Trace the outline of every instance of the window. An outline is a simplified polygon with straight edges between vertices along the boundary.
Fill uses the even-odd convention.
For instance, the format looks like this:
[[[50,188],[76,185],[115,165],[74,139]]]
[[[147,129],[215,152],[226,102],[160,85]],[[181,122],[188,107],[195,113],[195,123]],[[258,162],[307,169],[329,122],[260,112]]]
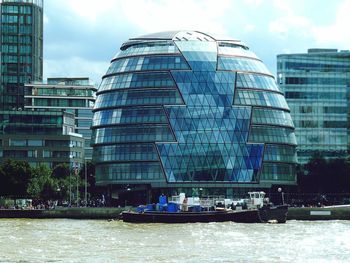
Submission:
[[[41,140],[28,140],[28,146],[43,146],[43,141]]]
[[[28,153],[28,157],[30,158],[34,158],[38,157],[37,154],[37,150],[29,150]]]
[[[27,141],[26,140],[14,139],[10,139],[10,146],[25,146],[27,145]]]

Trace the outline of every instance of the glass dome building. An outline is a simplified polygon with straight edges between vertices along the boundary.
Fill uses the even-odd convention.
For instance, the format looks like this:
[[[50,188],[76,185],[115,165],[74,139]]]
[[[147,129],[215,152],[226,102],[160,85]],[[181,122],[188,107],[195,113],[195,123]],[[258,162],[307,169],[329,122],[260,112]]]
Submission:
[[[111,197],[143,201],[162,193],[173,194],[185,191],[187,195],[210,195],[217,194],[229,196],[238,195],[253,189],[267,189],[277,185],[295,185],[296,143],[293,124],[288,106],[272,75],[260,59],[242,42],[228,38],[216,38],[204,33],[193,31],[178,31],[152,34],[130,39],[122,45],[118,54],[113,58],[98,90],[94,109],[93,132],[94,161],[96,165],[96,185],[106,186]]]

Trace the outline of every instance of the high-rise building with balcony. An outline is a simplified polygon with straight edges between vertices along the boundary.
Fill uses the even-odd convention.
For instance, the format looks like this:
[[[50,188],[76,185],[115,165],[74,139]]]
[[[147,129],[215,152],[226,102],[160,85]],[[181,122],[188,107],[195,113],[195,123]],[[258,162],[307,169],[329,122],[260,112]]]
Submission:
[[[0,162],[9,159],[14,159],[28,162],[31,166],[44,165],[53,169],[57,164],[66,163],[72,167],[80,167],[84,162],[84,138],[79,134],[74,133],[74,115],[66,112],[58,112],[48,111],[44,112],[24,111],[4,111],[0,116]]]
[[[327,158],[344,158],[349,156],[350,141],[349,133],[350,123],[349,119],[350,107],[350,51],[339,51],[336,49],[309,49],[307,53],[293,54],[282,54],[277,56],[277,70],[278,80],[281,90],[285,92],[285,97],[288,103],[296,130],[295,129],[298,145],[298,159],[300,163],[306,163],[310,158],[316,154],[320,154]]]
[[[0,55],[1,59],[0,86],[0,110],[22,110],[24,106],[24,84],[29,82],[42,80],[43,70],[43,0],[0,0],[0,11],[1,15],[0,28],[0,42],[1,50]]]
[[[112,59],[111,64],[97,92],[93,121],[93,158],[96,164],[96,184],[107,187],[111,196],[117,198],[133,199],[137,203],[143,202],[146,196],[156,196],[162,192],[169,194],[185,192],[189,195],[210,195],[217,194],[229,196],[244,194],[251,189],[264,189],[268,191],[272,186],[281,185],[290,186],[295,185],[296,142],[293,125],[286,100],[276,84],[274,77],[259,58],[241,41],[227,38],[216,38],[204,33],[193,31],[176,31],[159,33],[133,38],[123,44],[117,56]]]
[[[92,159],[92,147],[90,146],[91,138],[92,110],[95,99],[96,88],[90,84],[89,78],[48,78],[46,83],[31,83],[25,85],[25,110],[38,111],[44,112],[45,111],[61,111],[73,113],[75,118],[75,123],[74,132],[83,135],[85,142],[85,159]]]

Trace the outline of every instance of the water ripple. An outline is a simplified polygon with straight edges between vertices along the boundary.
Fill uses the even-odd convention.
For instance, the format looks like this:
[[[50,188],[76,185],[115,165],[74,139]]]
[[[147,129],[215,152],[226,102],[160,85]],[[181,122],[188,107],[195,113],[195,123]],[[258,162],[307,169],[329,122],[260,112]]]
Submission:
[[[229,222],[225,223],[193,224],[130,224],[117,221],[113,222],[89,220],[84,221],[63,219],[49,220],[4,219],[0,221],[0,262],[105,262],[186,262],[190,263],[207,262],[298,262],[306,263],[311,262],[348,262],[350,257],[350,221],[320,221],[316,222],[298,221],[289,221],[285,224],[240,224]]]

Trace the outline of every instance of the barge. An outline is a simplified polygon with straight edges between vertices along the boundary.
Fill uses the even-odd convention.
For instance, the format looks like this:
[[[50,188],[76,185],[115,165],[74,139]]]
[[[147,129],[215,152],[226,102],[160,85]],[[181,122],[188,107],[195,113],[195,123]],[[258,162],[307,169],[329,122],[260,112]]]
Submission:
[[[122,219],[124,222],[135,223],[193,223],[200,222],[204,223],[215,222],[225,222],[230,221],[240,223],[285,223],[287,218],[288,205],[278,205],[276,206],[267,202],[266,201],[264,192],[249,192],[250,199],[237,202],[229,202],[227,198],[222,202],[214,201],[208,202],[208,198],[204,202],[198,199],[199,203],[205,204],[207,205],[200,205],[196,201],[194,205],[191,204],[192,209],[188,209],[189,207],[188,202],[185,198],[176,202],[164,203],[164,199],[159,198],[161,202],[158,205],[158,209],[154,209],[151,205],[144,209],[140,209],[136,212],[132,211],[124,211],[122,214]]]

